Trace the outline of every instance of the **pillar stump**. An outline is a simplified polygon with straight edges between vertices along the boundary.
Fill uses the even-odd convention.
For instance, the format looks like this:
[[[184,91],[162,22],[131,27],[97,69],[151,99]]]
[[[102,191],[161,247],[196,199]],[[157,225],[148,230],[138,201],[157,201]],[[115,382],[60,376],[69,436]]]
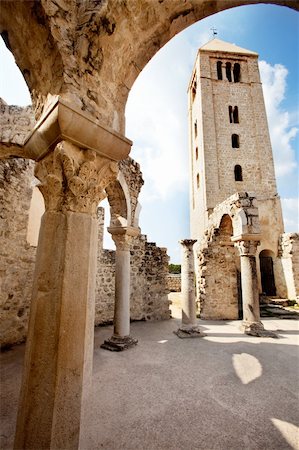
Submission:
[[[182,294],[182,320],[181,325],[178,330],[174,332],[179,338],[193,338],[206,336],[199,327],[197,323],[196,313],[195,292],[194,262],[193,246],[196,241],[187,239],[179,241],[182,246],[181,284]]]
[[[270,337],[277,338],[277,334],[273,332],[264,329],[264,327],[260,319],[260,313],[259,296],[256,263],[256,254],[258,241],[250,240],[242,240],[235,243],[239,251],[241,262],[241,280],[242,292],[243,314],[243,322],[241,328],[244,333],[249,335],[261,337]]]
[[[130,295],[131,291],[130,286],[130,247],[132,236],[139,234],[139,230],[132,227],[114,227],[107,229],[111,234],[116,246],[115,265],[115,294],[114,317],[114,331],[112,337],[105,341],[101,346],[101,348],[112,351],[121,351],[126,350],[136,345],[139,341],[130,336]]]

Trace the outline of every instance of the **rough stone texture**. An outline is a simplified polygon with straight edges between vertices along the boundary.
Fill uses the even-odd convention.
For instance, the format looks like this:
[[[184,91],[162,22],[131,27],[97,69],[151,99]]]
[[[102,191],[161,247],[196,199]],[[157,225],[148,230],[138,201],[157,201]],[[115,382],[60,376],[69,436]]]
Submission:
[[[240,264],[239,261],[238,253],[233,244],[230,240],[230,236],[224,235],[219,228],[212,227],[197,256],[198,278],[198,307],[201,319],[212,320],[235,320],[239,318],[238,297],[238,282],[237,276]]]
[[[140,235],[132,238],[131,253],[131,320],[162,320],[170,318],[167,281],[169,258],[165,249],[157,247],[154,243],[148,243],[145,235]],[[98,325],[108,323],[112,323],[113,319],[114,307],[115,279],[115,251],[112,251],[99,248],[98,259],[97,284],[96,293],[96,307],[95,324]]]
[[[0,98],[0,159],[15,155],[17,156],[22,154],[26,156],[22,146],[25,139],[34,126],[35,123],[33,111],[31,106],[23,107],[8,105]]]
[[[189,0],[185,2],[178,0],[167,0],[156,2],[149,0],[129,1],[113,0],[95,1],[51,0],[12,2],[8,0],[1,2],[1,13],[0,30],[7,46],[11,49],[28,85],[32,95],[36,116],[40,116],[55,96],[59,95],[74,102],[84,110],[89,112],[103,123],[123,132],[125,124],[124,110],[127,97],[133,83],[150,58],[176,34],[197,21],[212,14],[231,7],[252,3],[254,0],[229,0],[225,1]],[[298,4],[292,0],[263,0],[263,3],[271,3],[289,6],[298,10]],[[14,33],[17,26],[19,33]]]
[[[31,247],[26,241],[28,218],[32,189],[34,163],[29,160],[16,159],[0,160],[0,201],[1,209],[0,220],[1,224],[0,267],[0,299],[1,303],[0,316],[1,342],[4,346],[11,343],[21,342],[26,337],[35,260],[35,247]]]
[[[179,274],[168,274],[167,279],[167,286],[170,292],[180,292],[181,290],[181,275]]]
[[[34,162],[15,158],[0,161],[1,245],[0,249],[1,259],[0,269],[1,277],[1,344],[5,346],[23,341],[27,335],[28,318],[32,287],[36,248],[29,245],[26,240],[29,210],[32,194],[32,183],[36,183],[33,175]],[[168,269],[168,258],[166,250],[158,247],[152,243],[148,243],[144,234],[133,238],[131,249],[131,316],[132,320],[161,320],[170,318],[167,281]],[[98,208],[98,263],[96,297],[95,314],[95,325],[113,322],[115,281],[114,277],[115,251],[103,250],[104,209]],[[133,162],[135,171],[131,171],[134,178],[140,171],[139,165]],[[138,195],[140,183],[135,182],[133,191]],[[122,163],[124,169],[131,161]],[[137,196],[133,203],[137,204]]]
[[[258,210],[256,206],[256,200],[253,196],[246,193],[236,193],[215,207],[209,218],[209,226],[206,231],[203,238],[197,247],[196,251],[197,257],[197,299],[201,318],[213,320],[229,320],[238,319],[240,314],[240,274],[240,261],[238,253],[231,239],[234,236],[247,235],[259,235],[260,229],[258,217]]]
[[[299,233],[285,233],[281,235],[279,246],[279,257],[281,257],[274,262],[279,268],[274,272],[278,275],[277,284],[283,289],[282,293],[282,297],[286,297],[291,299],[295,299],[299,302]]]

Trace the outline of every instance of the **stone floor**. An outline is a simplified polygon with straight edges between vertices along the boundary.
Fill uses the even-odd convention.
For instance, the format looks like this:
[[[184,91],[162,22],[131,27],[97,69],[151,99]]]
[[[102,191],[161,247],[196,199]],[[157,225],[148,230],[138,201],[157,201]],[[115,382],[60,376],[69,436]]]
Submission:
[[[109,352],[100,348],[100,344],[111,335],[112,326],[96,328],[94,359],[93,388],[86,418],[82,426],[81,450],[193,450],[197,449],[214,450],[280,450],[299,449],[299,406],[298,391],[299,383],[298,320],[264,319],[265,328],[279,332],[279,339],[246,337],[238,330],[240,322],[200,322],[208,337],[197,339],[179,339],[173,332],[178,326],[178,318],[167,321],[151,323],[137,322],[132,324],[132,335],[140,340],[138,346],[121,353]],[[24,348],[21,344],[1,355],[1,449],[7,450],[12,448]]]

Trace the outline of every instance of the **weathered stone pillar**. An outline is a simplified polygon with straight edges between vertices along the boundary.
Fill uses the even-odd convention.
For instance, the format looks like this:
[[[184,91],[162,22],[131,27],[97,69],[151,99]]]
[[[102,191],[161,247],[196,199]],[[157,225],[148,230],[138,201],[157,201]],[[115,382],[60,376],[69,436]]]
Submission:
[[[39,122],[26,144],[35,155],[40,151],[35,174],[41,183],[39,187],[44,197],[46,210],[42,218],[37,253],[27,342],[14,448],[19,449],[79,449],[81,418],[91,382],[93,349],[94,309],[97,239],[96,207],[105,194],[104,189],[118,175],[117,163],[104,154],[112,153],[115,140],[117,145],[121,140],[112,135],[109,145],[105,140],[103,154],[96,150],[99,133],[110,135],[110,131],[99,126],[81,112],[77,112],[58,101],[51,112]],[[81,132],[73,142],[81,139],[82,147],[62,138],[66,134],[73,137],[73,130],[77,133],[79,128]],[[87,150],[93,139],[92,150]],[[91,137],[91,127],[94,133]]]
[[[179,241],[182,246],[182,254],[181,277],[182,301],[182,322],[180,328],[175,333],[180,338],[203,337],[205,335],[200,329],[197,323],[196,314],[195,291],[194,262],[193,246],[196,240],[190,240],[187,239]]]
[[[132,236],[139,234],[139,230],[131,227],[116,227],[107,229],[111,234],[116,246],[115,265],[115,294],[114,317],[114,332],[112,337],[104,342],[101,346],[103,348],[112,351],[121,351],[129,348],[137,344],[138,341],[130,336],[130,259],[130,247]]]
[[[242,291],[243,313],[243,319],[242,328],[246,334],[255,336],[278,337],[275,333],[265,330],[260,318],[259,294],[256,264],[256,254],[258,241],[250,240],[242,240],[235,243],[239,251],[241,260],[241,281]]]

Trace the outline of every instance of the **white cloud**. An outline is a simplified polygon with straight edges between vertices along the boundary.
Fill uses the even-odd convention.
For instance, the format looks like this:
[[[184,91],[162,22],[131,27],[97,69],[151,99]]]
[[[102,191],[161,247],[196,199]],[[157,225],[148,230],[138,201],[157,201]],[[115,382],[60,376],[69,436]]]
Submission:
[[[164,200],[171,197],[174,192],[187,192],[189,179],[188,152],[188,110],[187,89],[190,76],[198,48],[211,38],[211,30],[205,30],[195,35],[181,35],[171,40],[155,57],[142,72],[136,81],[130,94],[126,109],[127,123],[126,135],[134,141],[132,157],[140,163],[145,181],[145,185],[141,194],[141,201],[153,201],[159,198]]]
[[[297,169],[297,165],[295,157],[295,152],[292,146],[292,141],[295,137],[298,131],[297,127],[291,125],[298,124],[298,118],[295,114],[291,115],[283,109],[282,105],[285,95],[287,84],[287,79],[288,71],[283,65],[279,64],[271,65],[264,61],[260,61],[259,65],[262,83],[269,126],[275,165],[276,175],[279,178],[288,176]]]
[[[283,215],[285,230],[287,232],[295,232],[299,231],[299,198],[283,198],[281,199],[282,205]]]

